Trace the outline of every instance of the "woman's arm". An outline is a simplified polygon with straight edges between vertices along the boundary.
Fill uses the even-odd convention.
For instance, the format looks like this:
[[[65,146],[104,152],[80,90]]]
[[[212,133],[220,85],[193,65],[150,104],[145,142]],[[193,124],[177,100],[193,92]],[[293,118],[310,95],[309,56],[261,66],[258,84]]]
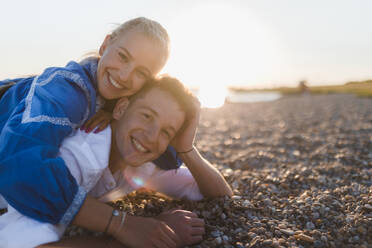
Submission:
[[[134,216],[127,214],[124,224],[121,229],[120,226],[122,215],[112,217],[113,207],[99,201],[88,195],[81,208],[75,217],[72,223],[79,226],[89,229],[89,230],[103,232],[107,229],[107,233],[114,237],[123,244],[132,247],[139,247],[137,248],[148,247],[150,248],[155,247],[177,247],[180,243],[178,235],[163,221],[157,220],[154,218],[149,218]]]
[[[84,200],[86,192],[78,186],[62,159],[57,156],[60,144],[84,118],[88,110],[89,102],[84,91],[78,84],[71,80],[67,80],[65,76],[66,71],[59,75],[56,69],[44,73],[37,79],[30,78],[24,80],[33,80],[13,86],[1,100],[0,109],[1,116],[0,153],[0,192],[10,205],[23,214],[42,222],[69,224]],[[8,111],[9,107],[13,111]]]

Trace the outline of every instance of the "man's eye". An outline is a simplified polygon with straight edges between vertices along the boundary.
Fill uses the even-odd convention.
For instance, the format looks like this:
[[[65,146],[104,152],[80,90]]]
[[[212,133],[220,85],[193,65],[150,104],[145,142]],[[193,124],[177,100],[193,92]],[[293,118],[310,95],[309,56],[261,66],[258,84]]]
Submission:
[[[146,75],[148,74],[142,71],[137,71],[138,76],[144,79],[145,79],[149,76]]]
[[[166,139],[171,139],[171,135],[167,130],[163,130],[163,134],[168,138]]]
[[[142,114],[145,119],[150,119],[151,117],[152,116],[146,113],[144,113]]]

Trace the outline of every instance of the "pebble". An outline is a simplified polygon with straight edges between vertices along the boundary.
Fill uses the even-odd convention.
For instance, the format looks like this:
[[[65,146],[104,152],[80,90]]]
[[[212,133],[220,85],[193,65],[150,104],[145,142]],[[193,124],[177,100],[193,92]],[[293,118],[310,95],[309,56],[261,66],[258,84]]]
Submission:
[[[326,243],[328,242],[328,238],[324,235],[322,235],[321,238],[322,241]]]
[[[243,207],[249,207],[251,204],[252,203],[248,200],[244,200],[242,204]]]
[[[301,234],[297,234],[293,236],[298,240],[307,241],[305,242],[313,243],[314,241],[315,240],[311,237],[302,233]]]
[[[368,211],[372,211],[372,205],[368,204],[365,204],[364,207],[364,209]]]
[[[315,228],[315,225],[311,222],[310,221],[306,223],[306,228],[310,230],[311,230]]]
[[[357,231],[362,234],[366,233],[367,232],[366,228],[365,228],[362,226],[358,226]]]
[[[321,215],[317,212],[313,212],[312,215],[313,219],[318,219],[320,216]]]
[[[235,245],[236,248],[244,248],[243,243],[239,242],[238,241]]]
[[[272,201],[270,199],[266,198],[265,200],[264,198],[264,204],[267,206],[271,206],[272,205]]]
[[[222,240],[221,237],[217,237],[215,240],[215,243],[219,245],[220,244],[222,244]]]
[[[269,240],[264,240],[262,243],[263,246],[266,247],[264,246],[269,246],[273,245],[273,241],[268,239]]]
[[[217,237],[218,237],[222,234],[218,231],[214,231],[210,233],[211,236],[216,238]]]
[[[233,196],[232,197],[233,200],[238,200],[242,199],[242,197],[238,195],[235,195]]]
[[[281,232],[287,235],[294,235],[294,232],[292,230],[288,229],[280,229]]]
[[[315,240],[313,246],[314,244],[314,248],[320,248],[324,247],[324,243],[323,245],[322,241],[318,240]]]

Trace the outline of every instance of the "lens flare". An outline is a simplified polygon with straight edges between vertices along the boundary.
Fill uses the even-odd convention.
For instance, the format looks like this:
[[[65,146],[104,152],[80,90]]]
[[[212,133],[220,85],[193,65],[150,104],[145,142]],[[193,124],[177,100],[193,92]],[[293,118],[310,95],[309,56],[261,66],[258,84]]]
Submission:
[[[133,176],[132,181],[137,187],[140,187],[144,185],[144,180],[142,178],[138,177],[134,177]]]

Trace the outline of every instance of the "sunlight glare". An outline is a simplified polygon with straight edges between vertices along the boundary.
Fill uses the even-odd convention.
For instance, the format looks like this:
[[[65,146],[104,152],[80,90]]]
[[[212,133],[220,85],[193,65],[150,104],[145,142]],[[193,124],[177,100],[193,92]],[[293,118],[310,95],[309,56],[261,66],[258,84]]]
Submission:
[[[198,93],[198,97],[201,103],[201,106],[205,108],[218,108],[224,105],[226,94],[227,96],[227,91],[226,87],[222,86],[217,86],[212,88],[211,89],[209,85],[202,85],[199,90]]]
[[[199,88],[206,85],[210,94],[215,92],[215,86],[221,86],[225,87],[230,85],[245,84],[243,85],[266,83],[270,80],[271,76],[269,71],[279,70],[277,66],[273,66],[279,60],[276,51],[275,42],[271,35],[262,22],[254,16],[253,10],[247,13],[247,9],[241,9],[227,2],[204,2],[196,4],[193,8],[182,14],[168,27],[170,35],[172,38],[172,49],[169,61],[164,70],[168,73],[175,76],[187,85]]]

